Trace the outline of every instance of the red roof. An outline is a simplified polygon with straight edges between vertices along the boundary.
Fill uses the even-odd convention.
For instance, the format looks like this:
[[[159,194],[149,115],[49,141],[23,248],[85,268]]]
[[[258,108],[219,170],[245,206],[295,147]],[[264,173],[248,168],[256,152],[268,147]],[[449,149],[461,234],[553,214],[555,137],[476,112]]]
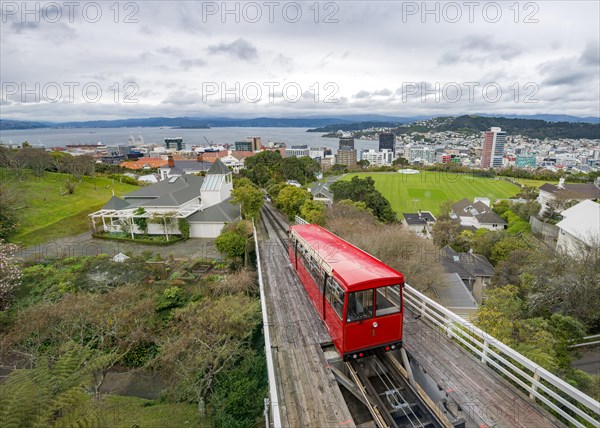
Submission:
[[[404,282],[403,275],[372,256],[333,234],[320,226],[311,224],[290,226],[291,230],[311,246],[325,262],[329,264],[337,277],[343,281],[349,291],[354,291],[380,285],[388,285]],[[374,281],[381,282],[373,284]]]

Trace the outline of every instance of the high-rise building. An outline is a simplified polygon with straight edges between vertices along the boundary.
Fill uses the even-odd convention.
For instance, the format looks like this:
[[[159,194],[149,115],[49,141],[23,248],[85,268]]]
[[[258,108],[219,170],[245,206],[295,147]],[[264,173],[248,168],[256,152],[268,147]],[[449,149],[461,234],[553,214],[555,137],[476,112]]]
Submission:
[[[184,148],[183,138],[179,137],[180,138],[165,138],[165,147],[168,149],[175,149],[179,151],[183,150]]]
[[[343,165],[350,167],[357,165],[357,153],[356,149],[346,149],[337,151],[336,160],[336,164]]]
[[[261,137],[247,137],[247,141],[251,142],[252,146],[252,151],[256,152],[261,150],[262,143],[261,142]]]
[[[354,143],[354,138],[352,137],[341,137],[339,140],[339,150],[352,150],[355,148]]]
[[[379,152],[383,149],[392,150],[390,151],[395,151],[395,134],[391,132],[383,132],[379,134]]]
[[[261,146],[262,146],[260,137],[247,137],[245,141],[240,141],[234,142],[235,150],[240,151],[257,152],[261,150]]]
[[[481,168],[498,168],[502,167],[502,161],[504,153],[506,137],[506,132],[504,132],[498,127],[492,127],[490,131],[486,131],[482,151]]]
[[[300,157],[309,156],[310,152],[308,145],[296,145],[292,146],[286,150],[286,157]]]

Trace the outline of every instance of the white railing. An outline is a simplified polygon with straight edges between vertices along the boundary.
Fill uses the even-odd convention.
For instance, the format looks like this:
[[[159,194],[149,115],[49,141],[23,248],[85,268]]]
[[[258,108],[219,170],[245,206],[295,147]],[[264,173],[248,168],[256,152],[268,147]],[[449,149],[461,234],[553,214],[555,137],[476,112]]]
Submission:
[[[448,337],[464,346],[479,358],[483,363],[492,367],[510,380],[520,388],[529,394],[530,399],[538,400],[555,412],[564,420],[577,427],[586,427],[585,421],[595,427],[600,427],[600,403],[569,384],[470,323],[408,285],[404,289],[404,301],[406,306],[416,314],[420,314],[420,319],[444,331]]]
[[[309,222],[308,222],[299,216],[297,215],[296,214],[295,219],[296,224],[309,224]]]
[[[273,358],[271,344],[269,327],[268,314],[266,304],[266,299],[261,268],[261,262],[258,242],[256,229],[253,221],[253,234],[255,245],[256,258],[258,275],[259,286],[264,335],[265,341],[265,351],[267,363],[267,367],[269,388],[269,401],[274,428],[278,428],[282,427],[278,399],[277,384],[275,374]],[[269,423],[268,415],[265,415],[267,427]]]

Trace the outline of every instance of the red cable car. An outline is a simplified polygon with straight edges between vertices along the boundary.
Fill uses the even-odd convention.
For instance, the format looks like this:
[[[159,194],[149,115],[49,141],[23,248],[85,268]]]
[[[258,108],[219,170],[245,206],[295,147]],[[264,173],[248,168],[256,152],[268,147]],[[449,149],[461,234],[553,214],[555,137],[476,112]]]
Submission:
[[[289,257],[309,297],[326,326],[334,344],[345,360],[360,358],[370,354],[373,350],[380,349],[387,351],[397,349],[402,346],[403,308],[402,290],[404,285],[403,275],[370,255],[319,226],[311,224],[291,225],[289,233]]]

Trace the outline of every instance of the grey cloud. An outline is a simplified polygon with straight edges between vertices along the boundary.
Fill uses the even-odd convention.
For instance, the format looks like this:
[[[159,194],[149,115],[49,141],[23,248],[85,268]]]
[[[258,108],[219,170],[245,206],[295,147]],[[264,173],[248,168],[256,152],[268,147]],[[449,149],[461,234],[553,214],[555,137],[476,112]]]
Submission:
[[[375,96],[390,96],[392,95],[392,91],[386,88],[380,90],[374,91],[372,95]]]
[[[20,34],[26,31],[32,30],[37,30],[41,27],[40,23],[36,22],[24,21],[26,22],[18,22],[14,21],[16,22],[12,22],[11,27],[14,32],[18,34]]]
[[[475,36],[471,36],[463,39],[461,43],[451,51],[443,54],[437,62],[441,65],[454,65],[458,63],[480,63],[496,61],[499,59],[508,61],[520,55],[521,51],[516,44],[500,43],[494,42],[492,38],[488,37]]]
[[[188,70],[192,68],[201,67],[206,65],[206,61],[202,59],[198,58],[191,58],[187,59],[183,59],[180,61],[180,65],[184,70]]]
[[[165,55],[169,55],[178,57],[182,57],[184,55],[181,49],[175,47],[167,46],[168,47],[164,47],[156,49],[157,53]]]
[[[600,46],[598,41],[592,41],[594,42],[589,42],[586,46],[579,59],[579,63],[585,65],[589,65],[593,66],[600,67]]]
[[[258,57],[258,52],[256,48],[249,42],[242,38],[240,38],[230,43],[221,43],[217,45],[212,45],[208,47],[209,54],[215,54],[224,53],[241,60],[248,61],[256,60]]]
[[[360,99],[366,98],[370,96],[370,94],[368,91],[362,90],[361,90],[353,96],[353,98]]]

